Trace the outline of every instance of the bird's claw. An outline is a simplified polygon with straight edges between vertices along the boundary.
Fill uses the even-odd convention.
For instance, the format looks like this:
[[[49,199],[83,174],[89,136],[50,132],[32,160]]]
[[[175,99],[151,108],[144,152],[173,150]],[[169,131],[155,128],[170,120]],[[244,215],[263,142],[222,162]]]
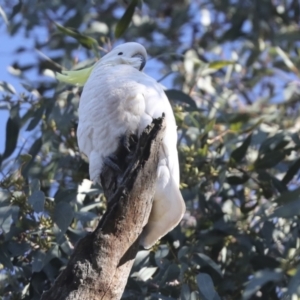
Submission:
[[[109,156],[104,158],[104,164],[108,166],[114,170],[114,171],[121,172],[121,170],[117,163],[118,159],[117,156],[113,155],[111,155]]]
[[[137,139],[138,140],[136,135],[128,133],[121,137],[121,143],[124,148],[125,148],[128,153],[131,153],[133,149],[132,150],[133,146],[137,143]]]

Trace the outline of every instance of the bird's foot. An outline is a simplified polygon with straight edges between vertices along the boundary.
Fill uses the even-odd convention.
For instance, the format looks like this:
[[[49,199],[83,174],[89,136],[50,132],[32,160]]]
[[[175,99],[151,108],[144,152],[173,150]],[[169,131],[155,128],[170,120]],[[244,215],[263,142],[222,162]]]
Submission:
[[[114,170],[114,171],[121,172],[121,170],[119,166],[118,165],[118,157],[112,154],[113,155],[108,156],[104,158],[104,164],[108,166]]]
[[[131,153],[133,151],[134,147],[137,144],[138,140],[138,136],[132,133],[126,133],[126,134],[122,136],[120,140],[121,144],[125,149],[128,152],[126,153]]]

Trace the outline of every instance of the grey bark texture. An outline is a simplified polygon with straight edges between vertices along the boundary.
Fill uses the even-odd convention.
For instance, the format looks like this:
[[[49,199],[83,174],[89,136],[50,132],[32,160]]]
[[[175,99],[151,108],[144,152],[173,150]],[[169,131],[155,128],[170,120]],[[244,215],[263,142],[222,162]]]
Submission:
[[[164,117],[154,120],[144,131],[139,139],[133,135],[124,138],[115,154],[112,158],[114,163],[106,163],[100,176],[102,185],[108,204],[107,210],[94,231],[79,241],[67,265],[49,290],[43,293],[41,300],[98,300],[102,299],[113,300],[121,298],[133,263],[139,247],[139,238],[145,223],[148,219],[151,210],[155,187],[159,150],[164,133],[165,126]],[[112,166],[117,165],[119,169]]]

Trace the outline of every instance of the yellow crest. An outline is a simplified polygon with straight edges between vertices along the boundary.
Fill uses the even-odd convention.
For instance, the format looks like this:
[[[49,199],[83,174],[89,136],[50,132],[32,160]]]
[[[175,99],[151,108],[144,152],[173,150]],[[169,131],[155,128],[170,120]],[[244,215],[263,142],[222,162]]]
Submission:
[[[62,71],[62,75],[61,73],[56,73],[56,76],[57,80],[70,84],[82,86],[85,84],[89,77],[94,67],[94,64],[93,66],[79,70],[71,71]]]

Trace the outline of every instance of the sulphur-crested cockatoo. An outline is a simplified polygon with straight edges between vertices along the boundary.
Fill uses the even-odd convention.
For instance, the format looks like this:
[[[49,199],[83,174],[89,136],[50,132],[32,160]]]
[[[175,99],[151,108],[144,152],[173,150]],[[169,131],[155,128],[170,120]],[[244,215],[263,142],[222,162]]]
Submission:
[[[165,114],[166,128],[159,156],[156,187],[152,208],[149,219],[142,232],[141,243],[145,248],[149,248],[159,239],[175,227],[180,221],[185,211],[185,204],[179,189],[179,166],[178,161],[176,124],[171,106],[160,84],[141,71],[145,65],[147,54],[145,48],[138,43],[130,42],[118,46],[108,53],[92,67],[81,71],[70,72],[65,75],[59,75],[58,79],[71,83],[85,84],[83,90],[80,101],[78,114],[79,118],[77,133],[79,148],[88,157],[90,178],[95,182],[99,182],[99,177],[105,158],[114,153],[119,146],[120,138],[129,133],[141,134],[145,127],[151,123],[153,118],[158,118]]]

